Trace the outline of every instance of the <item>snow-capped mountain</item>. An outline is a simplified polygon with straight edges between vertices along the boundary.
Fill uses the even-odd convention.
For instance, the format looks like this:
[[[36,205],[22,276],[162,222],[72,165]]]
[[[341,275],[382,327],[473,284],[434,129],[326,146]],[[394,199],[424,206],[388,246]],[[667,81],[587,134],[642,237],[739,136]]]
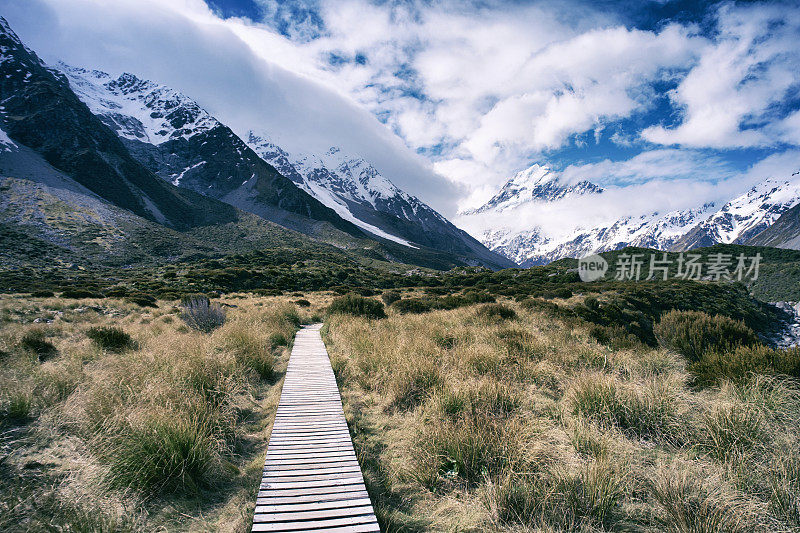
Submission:
[[[66,80],[73,91],[95,116],[117,134],[132,156],[158,176],[174,185],[220,200],[266,219],[305,233],[313,233],[318,221],[326,222],[339,229],[357,236],[364,236],[363,232],[301,189],[254,153],[239,137],[190,98],[171,88],[125,73],[116,78],[100,71],[73,67],[59,62],[54,70]]]
[[[248,144],[189,97],[171,88],[127,74],[115,77],[100,71],[72,67],[60,62],[56,67],[69,82],[72,89],[97,117],[117,133],[132,155],[156,174],[171,183],[223,201],[288,227],[313,234],[317,227],[306,221],[325,221],[355,236],[373,235],[413,249],[425,247],[457,256],[467,263],[494,266],[511,266],[511,262],[487,249],[464,231],[460,230],[424,203],[396,187],[364,159],[333,148],[322,154],[288,154],[265,134],[250,134]]]
[[[506,256],[523,266],[543,264],[565,257],[581,257],[591,253],[614,250],[630,246],[680,251],[720,243],[744,243],[771,225],[781,214],[800,202],[800,176],[796,175],[788,180],[767,179],[719,208],[711,202],[694,208],[663,213],[656,212],[637,216],[627,216],[592,224],[579,224],[553,235],[534,222],[524,227],[531,213],[555,211],[580,213],[583,206],[596,195],[604,198],[608,193],[588,180],[569,185],[561,183],[559,175],[540,165],[534,165],[512,177],[491,200],[482,206],[462,213],[457,220],[490,249]]]
[[[768,178],[754,186],[745,193],[727,203],[718,211],[700,223],[677,242],[674,247],[675,250],[687,250],[693,248],[712,245],[717,243],[736,244],[747,242],[768,228],[786,211],[800,202],[800,177],[796,174],[789,179]]]
[[[333,209],[341,216],[368,231],[406,244],[410,241],[436,247],[442,246],[439,236],[463,238],[462,233],[437,212],[415,197],[401,190],[364,159],[344,152],[339,147],[333,147],[321,154],[290,154],[272,141],[267,133],[250,131],[248,137],[248,145],[265,160],[327,206]]]
[[[553,172],[547,167],[536,164],[519,172],[506,183],[495,196],[482,206],[476,209],[465,211],[464,215],[476,214],[486,212],[500,212],[513,209],[528,203],[545,201],[550,202],[560,200],[564,198],[592,194],[598,194],[603,192],[602,188],[588,181],[581,181],[572,185],[564,185],[560,182],[557,174]]]

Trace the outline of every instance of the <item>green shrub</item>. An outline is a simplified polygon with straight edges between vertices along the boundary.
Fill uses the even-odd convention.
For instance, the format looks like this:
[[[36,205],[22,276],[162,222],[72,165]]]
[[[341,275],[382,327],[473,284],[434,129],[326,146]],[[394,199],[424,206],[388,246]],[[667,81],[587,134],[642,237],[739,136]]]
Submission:
[[[480,307],[475,315],[483,319],[494,320],[508,320],[515,319],[517,316],[516,312],[511,308],[503,304],[487,304]]]
[[[419,314],[432,311],[434,308],[433,302],[429,299],[421,298],[407,298],[395,302],[391,307],[402,314]]]
[[[710,385],[725,379],[729,379],[735,382],[743,382],[752,374],[782,374],[793,377],[800,377],[800,348],[796,347],[788,349],[776,349],[761,345],[752,346],[738,346],[729,351],[711,350],[704,353],[700,360],[689,366],[699,384]]]
[[[295,304],[301,307],[309,307],[311,306],[311,302],[309,300],[305,299],[299,299],[295,301]]]
[[[69,289],[62,291],[60,297],[63,298],[73,299],[96,298],[105,298],[104,294],[83,289]]]
[[[364,297],[354,294],[346,294],[348,295],[334,299],[327,311],[332,314],[348,314],[354,316],[359,316],[372,319],[380,319],[386,317],[383,304],[373,299]]]
[[[152,296],[145,294],[136,294],[130,296],[126,298],[126,301],[143,307],[158,308],[157,299]]]
[[[187,325],[196,330],[208,333],[224,325],[226,316],[226,312],[217,304],[212,304],[207,296],[203,295],[193,295],[182,298],[182,318]]]
[[[30,294],[31,297],[39,297],[43,298],[52,297],[54,296],[54,292],[49,290],[38,290],[40,291],[35,291]]]
[[[387,290],[382,293],[381,298],[385,305],[389,306],[398,301],[402,298],[401,294],[397,291],[391,290]]]
[[[699,361],[705,352],[712,350],[725,352],[730,351],[739,346],[752,346],[758,344],[758,338],[753,331],[742,322],[720,315],[712,316],[703,312],[695,311],[679,311],[673,310],[663,315],[660,321],[654,328],[654,333],[659,342],[663,347],[676,351],[692,362]]]
[[[46,332],[41,328],[32,329],[25,333],[20,341],[20,347],[25,350],[36,354],[41,363],[55,356],[58,352],[55,346],[50,342],[46,340]]]
[[[120,328],[116,327],[92,327],[87,332],[87,336],[102,349],[114,352],[121,352],[134,346],[134,342],[130,335]]]
[[[519,303],[523,308],[534,311],[542,311],[554,314],[562,312],[561,308],[558,304],[538,298],[525,298]]]

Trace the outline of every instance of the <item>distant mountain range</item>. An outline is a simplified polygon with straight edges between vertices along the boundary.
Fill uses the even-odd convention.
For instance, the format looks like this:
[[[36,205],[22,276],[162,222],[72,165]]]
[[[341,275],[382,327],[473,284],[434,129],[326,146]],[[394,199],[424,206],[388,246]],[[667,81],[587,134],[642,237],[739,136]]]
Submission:
[[[37,237],[62,248],[68,240],[76,247],[82,239],[61,227],[53,228],[49,210],[59,203],[74,218],[89,210],[92,230],[118,235],[120,243],[130,237],[136,226],[188,233],[197,227],[244,223],[275,236],[281,233],[252,222],[249,213],[317,240],[376,259],[440,268],[474,264],[497,269],[513,265],[508,259],[492,252],[416,198],[396,188],[363,159],[331,152],[292,158],[288,166],[265,151],[265,144],[253,134],[247,143],[190,98],[171,88],[127,74],[115,77],[100,71],[71,67],[62,63],[50,68],[19,40],[5,20],[0,19],[0,89],[4,101],[0,113],[0,181],[15,192],[16,202],[3,202],[2,230],[15,234],[37,228]],[[37,208],[27,195],[48,195],[48,212]],[[38,226],[23,214],[24,208],[37,210]],[[212,250],[219,243],[192,243]],[[164,239],[180,239],[179,235],[160,233]],[[187,248],[173,241],[174,252]],[[124,228],[114,222],[125,218]]]
[[[501,253],[523,266],[543,264],[566,257],[581,257],[591,253],[616,250],[629,246],[645,247],[673,251],[680,251],[719,244],[766,243],[771,233],[767,231],[785,212],[789,217],[790,209],[800,203],[800,177],[797,173],[785,179],[767,178],[743,194],[732,199],[720,207],[708,203],[692,209],[639,216],[627,216],[602,225],[579,227],[560,237],[553,237],[534,224],[520,229],[519,221],[532,209],[582,202],[595,197],[601,202],[606,191],[591,182],[583,181],[573,184],[562,183],[558,174],[541,165],[534,165],[512,177],[493,198],[479,208],[464,212],[456,219],[491,250]],[[797,247],[796,223],[781,223],[782,233],[768,241],[790,247]]]
[[[800,248],[800,175],[770,177],[721,206],[709,203],[686,210],[624,217],[601,224],[579,226],[554,236],[524,217],[535,210],[607,198],[610,192],[587,180],[567,184],[546,166],[534,165],[514,175],[485,205],[458,215],[459,228],[409,192],[401,190],[366,159],[333,146],[321,153],[290,152],[275,141],[281,132],[266,131],[255,123],[241,137],[184,93],[128,73],[118,76],[59,63],[50,68],[19,40],[4,19],[0,18],[0,189],[0,241],[4,260],[23,265],[22,257],[42,262],[82,260],[126,264],[151,257],[173,258],[196,253],[227,253],[292,241],[296,246],[329,246],[367,259],[444,269],[471,265],[497,268],[543,264],[558,259],[633,246],[679,251],[721,243],[750,244]],[[213,242],[208,235],[237,236],[238,242]]]

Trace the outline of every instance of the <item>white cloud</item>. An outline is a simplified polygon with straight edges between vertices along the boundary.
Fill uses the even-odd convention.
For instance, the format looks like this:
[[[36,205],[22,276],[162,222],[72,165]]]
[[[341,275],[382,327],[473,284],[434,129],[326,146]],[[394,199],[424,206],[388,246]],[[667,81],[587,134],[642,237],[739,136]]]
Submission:
[[[0,10],[24,41],[51,63],[61,59],[68,63],[119,73],[126,71],[175,87],[193,98],[242,136],[250,127],[267,131],[291,152],[321,152],[334,145],[364,157],[398,186],[412,192],[447,215],[454,211],[460,188],[433,172],[429,162],[408,149],[401,140],[354,101],[329,87],[330,79],[317,76],[318,71],[308,59],[308,52],[265,28],[240,19],[220,20],[201,0],[118,0],[112,3],[98,0],[31,0],[24,3],[2,0]],[[296,72],[283,67],[289,64],[296,65]]]
[[[657,144],[698,147],[730,148],[772,145],[780,141],[798,144],[798,138],[790,133],[787,137],[771,135],[772,105],[781,103],[791,91],[797,92],[800,81],[797,76],[800,66],[800,50],[797,45],[800,32],[800,12],[776,4],[768,5],[759,4],[746,7],[723,6],[718,13],[719,35],[702,49],[698,62],[670,95],[674,104],[684,110],[683,121],[676,127],[651,126],[642,132],[644,139]]]
[[[320,28],[307,20],[284,37],[268,25],[238,18],[220,19],[200,0],[29,0],[0,0],[0,6],[20,35],[50,61],[56,60],[118,72],[125,69],[183,90],[239,132],[252,127],[269,130],[275,140],[296,151],[323,150],[334,143],[363,155],[397,184],[447,214],[487,199],[506,178],[535,160],[546,164],[547,151],[557,149],[592,131],[627,147],[643,141],[682,148],[649,151],[622,163],[603,162],[566,168],[565,177],[634,184],[666,206],[671,195],[657,195],[659,183],[677,178],[702,184],[686,186],[684,195],[705,195],[710,181],[730,177],[732,170],[719,159],[690,148],[800,144],[800,113],[775,110],[798,87],[800,11],[787,6],[726,4],[708,21],[713,30],[704,37],[693,24],[664,24],[654,31],[635,30],[587,3],[505,5],[415,1],[319,0]],[[679,82],[669,98],[683,118],[678,126],[621,129],[618,120],[638,116],[651,109],[656,95],[652,83],[667,80]],[[275,0],[263,0],[266,12],[274,14],[284,8]],[[413,152],[434,147],[428,161]],[[350,59],[340,64],[330,64],[331,54]]]

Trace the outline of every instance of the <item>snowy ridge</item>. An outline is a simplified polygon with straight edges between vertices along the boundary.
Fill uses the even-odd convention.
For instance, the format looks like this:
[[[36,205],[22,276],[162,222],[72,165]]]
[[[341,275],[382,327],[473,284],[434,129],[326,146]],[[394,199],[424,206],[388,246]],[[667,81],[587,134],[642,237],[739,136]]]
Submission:
[[[168,87],[138,78],[132,74],[126,73],[114,78],[105,72],[74,67],[59,61],[57,69],[67,77],[72,89],[94,114],[106,118],[106,122],[121,137],[157,145],[178,138],[189,138],[201,132],[208,131],[219,125],[218,121],[195,102],[181,93]]]
[[[579,211],[579,206],[593,195],[602,195],[605,190],[585,180],[572,185],[561,184],[557,174],[539,165],[534,165],[512,177],[491,200],[479,208],[461,213],[459,220],[471,233],[490,249],[500,253],[524,266],[547,263],[565,257],[581,257],[588,254],[619,249],[628,246],[646,247],[664,250],[683,250],[720,243],[744,243],[771,225],[787,210],[800,202],[800,175],[794,175],[788,180],[768,178],[719,208],[711,202],[691,209],[624,217],[587,226],[579,224],[559,234],[549,234],[534,223],[527,227],[519,227],[518,223],[534,210],[545,210],[560,206],[573,206],[573,211]]]
[[[354,212],[359,206],[415,222],[430,218],[446,223],[446,219],[415,197],[399,189],[368,162],[362,158],[346,154],[338,147],[333,147],[321,154],[290,154],[277,145],[267,133],[250,131],[248,135],[248,145],[265,160],[327,206],[335,210],[344,218],[377,235],[408,245],[408,241],[382,230],[358,217]]]
[[[770,226],[786,211],[800,202],[800,177],[796,174],[786,180],[768,178],[754,186],[745,193],[727,203],[718,211],[699,224],[678,243],[677,248],[684,249],[716,243],[742,243],[752,238]]]

